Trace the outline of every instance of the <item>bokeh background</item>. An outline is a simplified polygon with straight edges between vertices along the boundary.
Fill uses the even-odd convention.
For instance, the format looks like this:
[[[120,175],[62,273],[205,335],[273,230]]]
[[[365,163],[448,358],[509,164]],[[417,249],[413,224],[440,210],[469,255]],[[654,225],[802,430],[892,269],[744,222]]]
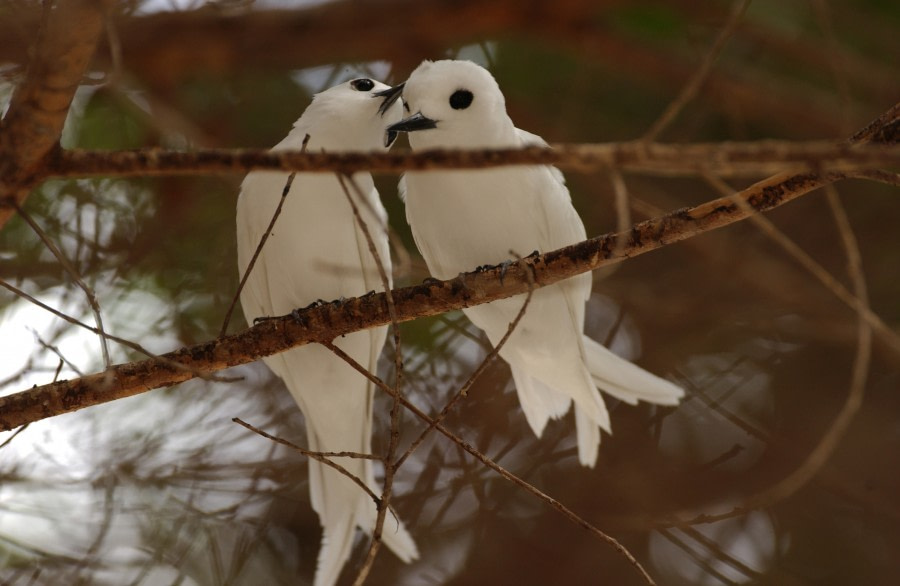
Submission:
[[[609,398],[615,435],[605,437],[596,469],[578,466],[571,415],[534,438],[519,408],[506,365],[493,363],[447,420],[450,428],[501,464],[620,540],[661,584],[894,584],[900,569],[900,355],[876,337],[862,406],[832,454],[808,481],[747,511],[742,507],[797,470],[830,430],[848,395],[857,342],[857,317],[755,225],[746,222],[656,251],[597,274],[588,312],[588,332],[639,364],[686,387],[687,397],[678,409],[623,405]],[[362,74],[396,84],[424,58],[466,58],[487,66],[498,79],[516,124],[553,142],[617,142],[641,137],[693,76],[735,7],[732,2],[438,1],[197,2],[134,0],[120,4],[68,119],[62,145],[90,149],[234,147],[269,147],[281,139],[317,91]],[[11,584],[306,584],[312,579],[321,531],[308,499],[305,459],[230,422],[234,416],[303,445],[305,421],[281,384],[261,362],[221,373],[243,379],[228,384],[197,380],[32,424],[0,441],[0,582]],[[97,292],[108,330],[159,352],[215,338],[236,287],[234,209],[241,176],[49,180],[27,199],[27,210]],[[780,139],[842,139],[894,104],[900,96],[900,4],[882,0],[753,0],[696,96],[659,138],[668,142]],[[444,438],[433,435],[398,472],[394,504],[418,541],[422,560],[407,567],[383,550],[369,584],[640,584],[640,576],[620,555],[537,499],[492,473]],[[103,368],[98,339],[6,292],[0,294],[0,391],[7,393]],[[425,410],[436,413],[486,356],[487,341],[459,312],[402,325],[407,394]],[[859,245],[872,308],[894,331],[900,322],[900,200],[896,186],[854,179],[836,185]],[[0,277],[70,315],[91,321],[86,299],[28,224],[17,217],[0,231]],[[848,287],[847,256],[821,190],[768,214],[778,228]],[[40,2],[6,0],[0,4],[0,107],[5,108],[41,19]],[[703,178],[657,177],[625,174],[634,219],[642,219],[720,196]],[[615,197],[609,173],[566,173],[574,201],[592,236],[616,229]],[[411,256],[397,260],[397,284],[417,283],[428,275],[410,238],[393,174],[376,177],[391,223]],[[376,452],[386,447],[389,401],[376,404]],[[348,583],[360,566],[367,543],[361,536],[344,577]],[[403,443],[417,437],[421,424],[408,415],[403,422]],[[393,347],[388,347],[378,374],[393,381]],[[137,359],[135,352],[112,345],[114,362]],[[761,177],[730,178],[737,189]],[[245,327],[237,315],[230,331]]]

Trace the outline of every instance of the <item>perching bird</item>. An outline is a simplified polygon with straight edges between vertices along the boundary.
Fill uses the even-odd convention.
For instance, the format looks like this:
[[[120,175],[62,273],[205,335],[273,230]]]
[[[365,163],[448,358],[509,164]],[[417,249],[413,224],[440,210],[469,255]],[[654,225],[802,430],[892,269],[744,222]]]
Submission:
[[[283,209],[240,295],[248,323],[259,317],[283,315],[318,300],[331,300],[384,289],[374,258],[337,177],[331,173],[298,173],[284,202]],[[321,345],[311,344],[264,358],[267,365],[282,378],[305,416],[310,451],[346,451],[371,454],[373,386],[365,377]],[[307,151],[372,151],[384,148],[385,126],[402,118],[401,105],[380,112],[382,101],[377,94],[390,86],[365,78],[345,82],[316,95],[289,134],[273,150],[301,148],[308,134]],[[356,483],[328,466],[311,459],[308,464],[311,501],[324,529],[314,584],[320,586],[335,584],[352,548],[357,526],[371,534],[376,516],[375,503]],[[251,172],[244,180],[237,207],[238,270],[243,275],[280,201],[289,174],[281,172]],[[348,181],[347,186],[371,235],[388,277],[391,271],[386,223],[387,218],[370,173],[355,173],[352,178],[364,196],[363,202]],[[385,326],[345,335],[333,343],[373,373],[386,339]],[[419,557],[414,540],[392,514],[387,515],[383,532],[383,542],[405,563]],[[339,458],[335,460],[379,495],[370,459]]]
[[[511,260],[510,251],[523,256],[535,250],[545,252],[585,240],[587,235],[558,169],[549,166],[507,167],[472,170],[448,170],[405,173],[399,189],[405,195],[406,215],[416,243],[433,276],[444,280],[487,263],[495,264]],[[608,412],[598,389],[632,405],[640,400],[663,405],[676,405],[683,394],[683,389],[619,357],[583,333],[585,306],[593,284],[589,273],[534,291],[528,310],[499,354],[509,364],[523,411],[533,431],[539,438],[549,419],[565,416],[574,400],[579,460],[585,466],[594,466],[598,455],[601,429],[611,432]],[[437,148],[504,148],[548,144],[539,137],[516,128],[506,112],[504,97],[490,72],[469,61],[423,61],[402,87],[402,97],[411,116],[387,128],[389,132],[407,132],[413,150]],[[524,295],[462,310],[497,345],[522,307]],[[402,86],[385,93],[384,108],[393,107]]]

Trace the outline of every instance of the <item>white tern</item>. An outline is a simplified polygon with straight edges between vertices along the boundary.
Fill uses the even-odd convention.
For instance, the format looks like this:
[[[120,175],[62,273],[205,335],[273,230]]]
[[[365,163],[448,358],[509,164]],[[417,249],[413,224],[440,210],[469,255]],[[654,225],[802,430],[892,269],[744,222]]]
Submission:
[[[511,166],[483,169],[407,172],[401,180],[400,191],[405,200],[407,219],[418,248],[433,276],[444,280],[481,265],[508,262],[512,252],[525,256],[536,250],[542,253],[586,240],[586,230],[573,205],[561,172],[552,166]],[[509,364],[522,408],[533,431],[539,438],[549,419],[565,416],[574,400],[579,461],[591,468],[597,461],[601,429],[611,434],[609,415],[598,389],[632,405],[641,400],[662,405],[676,405],[684,394],[681,388],[621,358],[583,333],[585,306],[593,283],[589,273],[534,291],[530,305],[519,324],[500,351],[500,356]],[[405,83],[385,93],[384,108],[392,107],[401,92],[405,107],[411,115],[387,129],[392,140],[396,132],[408,132],[410,145],[415,150],[439,148],[504,148],[548,144],[540,137],[516,128],[506,112],[504,97],[491,73],[473,62],[447,60],[421,63]],[[520,310],[524,295],[462,310],[497,345]]]
[[[332,173],[298,173],[284,202],[283,209],[241,293],[242,308],[249,323],[258,317],[283,315],[314,302],[361,295],[383,287],[375,261],[338,178]],[[373,386],[365,377],[321,345],[310,344],[264,358],[265,362],[284,382],[305,416],[309,450],[371,453]],[[272,149],[300,149],[308,134],[308,151],[372,151],[384,148],[385,126],[402,118],[402,107],[382,108],[378,93],[390,86],[362,77],[318,93],[288,135]],[[333,586],[350,554],[357,526],[371,535],[377,511],[371,498],[352,480],[320,462],[309,459],[310,500],[321,521],[323,534],[314,583],[318,586]],[[237,239],[239,272],[243,275],[280,201],[289,174],[282,172],[252,172],[244,179],[237,206]],[[366,201],[355,201],[389,277],[391,270],[385,212],[369,172],[352,175]],[[386,338],[385,326],[346,335],[334,341],[336,345],[373,373]],[[383,532],[383,541],[404,563],[418,558],[418,551],[413,539],[392,514],[387,515]],[[339,458],[335,461],[365,483],[376,495],[381,492],[375,482],[371,459]],[[354,198],[358,197],[348,182],[348,189]]]

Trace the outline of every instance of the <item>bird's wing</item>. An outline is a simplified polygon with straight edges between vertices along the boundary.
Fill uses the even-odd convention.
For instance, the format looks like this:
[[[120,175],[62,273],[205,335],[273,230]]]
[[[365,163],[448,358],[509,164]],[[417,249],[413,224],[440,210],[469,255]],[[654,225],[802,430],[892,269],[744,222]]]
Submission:
[[[541,248],[543,252],[549,251],[583,241],[587,238],[583,222],[572,204],[570,193],[565,183],[565,178],[560,170],[552,166],[542,166],[532,168],[537,175],[538,188],[540,193],[540,206],[535,210],[539,215],[535,219],[536,225],[543,226]],[[584,303],[590,294],[592,280],[590,272],[567,280],[560,284],[566,292],[575,323],[582,327],[584,316]],[[539,136],[517,128],[521,145],[549,146],[547,142]]]
[[[239,279],[243,277],[275,210],[288,175],[280,173],[251,173],[244,180],[237,204],[236,230]],[[271,282],[278,275],[272,275],[267,256],[260,254],[245,285],[241,292],[241,302],[246,318],[251,325],[254,318],[273,315],[274,309],[272,297],[270,296]]]

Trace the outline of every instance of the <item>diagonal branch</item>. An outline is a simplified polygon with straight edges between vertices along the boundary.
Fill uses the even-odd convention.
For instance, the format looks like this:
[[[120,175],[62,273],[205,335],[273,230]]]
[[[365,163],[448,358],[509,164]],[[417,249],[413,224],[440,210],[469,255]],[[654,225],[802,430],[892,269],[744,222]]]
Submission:
[[[61,0],[56,8],[50,8],[46,27],[39,36],[25,79],[16,89],[0,129],[0,203],[10,200],[19,206],[23,203],[34,183],[42,178],[43,164],[48,155],[57,146],[71,101],[96,48],[107,6],[111,4],[111,0]],[[0,205],[0,228],[12,217],[13,209],[10,205]]]
[[[531,272],[535,288],[545,286],[748,218],[749,210],[757,212],[770,210],[840,177],[807,173],[799,175],[780,175],[755,184],[737,195],[749,206],[740,206],[729,196],[638,223],[629,232],[604,235],[542,255],[529,255],[521,263],[466,273],[448,281],[431,281],[420,285],[392,291],[397,321],[401,322],[489,302],[527,292],[531,286]],[[270,319],[240,333],[164,354],[161,361],[152,359],[113,366],[107,372],[49,384],[0,398],[0,430],[9,430],[29,422],[185,381],[195,377],[197,372],[211,372],[254,361],[262,357],[310,342],[329,342],[337,336],[392,322],[385,292],[304,309],[290,315]],[[872,314],[867,314],[877,323],[876,331],[900,350],[900,341]],[[172,362],[184,365],[177,369]]]
[[[661,115],[653,124],[642,138],[648,142],[655,140],[664,129],[668,127],[689,102],[695,98],[703,83],[707,78],[713,65],[737,27],[747,10],[751,0],[736,0],[733,5],[731,13],[726,23],[720,30],[715,40],[697,69],[676,99],[672,101]]]
[[[517,264],[487,268],[444,281],[436,281],[392,291],[397,323],[526,293],[532,287],[542,287],[745,219],[754,213],[768,211],[820,187],[847,177],[843,174],[806,172],[798,174],[782,173],[759,182],[738,193],[639,223],[626,232],[606,234],[542,255],[530,255]],[[30,422],[189,380],[199,372],[213,372],[252,361],[309,342],[329,342],[337,336],[392,322],[385,292],[309,308],[255,325],[244,332],[171,352],[159,358],[117,365],[105,372],[67,381],[59,381],[0,398],[0,431],[10,430]],[[851,141],[895,144],[900,141],[900,103],[858,132]],[[900,354],[900,337],[887,327],[862,301],[852,296],[842,299],[868,322],[882,341]],[[739,206],[735,197],[748,204]]]
[[[564,169],[582,171],[612,168],[668,176],[682,176],[708,172],[720,176],[773,174],[794,166],[841,171],[900,166],[900,148],[895,144],[854,144],[859,142],[811,141],[805,142],[766,140],[750,142],[667,144],[636,141],[613,143],[551,145],[550,149],[536,146],[516,149],[448,150],[378,153],[340,153],[227,149],[207,149],[188,152],[151,149],[112,152],[77,150],[58,151],[48,165],[46,175],[55,177],[179,175],[228,172],[243,173],[254,170],[305,171],[331,171],[343,174],[351,174],[358,171],[391,172],[445,168],[476,168],[506,165],[552,164]]]

